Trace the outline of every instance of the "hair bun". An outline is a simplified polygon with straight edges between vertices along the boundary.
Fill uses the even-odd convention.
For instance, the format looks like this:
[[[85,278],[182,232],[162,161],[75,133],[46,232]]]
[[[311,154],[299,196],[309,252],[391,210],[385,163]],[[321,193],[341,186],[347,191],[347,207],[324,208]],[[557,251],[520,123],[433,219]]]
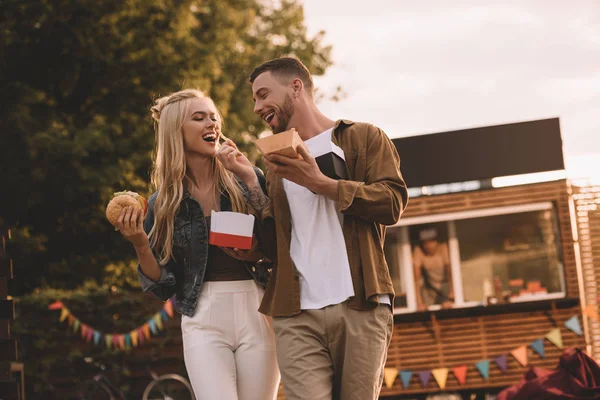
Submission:
[[[150,108],[151,112],[152,118],[158,122],[160,118],[161,112],[164,107],[167,103],[170,97],[171,96],[164,96],[155,100],[155,105],[154,105]]]

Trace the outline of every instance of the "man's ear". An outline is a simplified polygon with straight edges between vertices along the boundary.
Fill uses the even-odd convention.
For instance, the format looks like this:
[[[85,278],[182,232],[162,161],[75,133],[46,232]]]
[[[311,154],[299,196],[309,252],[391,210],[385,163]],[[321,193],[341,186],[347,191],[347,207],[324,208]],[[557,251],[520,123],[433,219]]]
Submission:
[[[294,78],[292,82],[292,88],[294,92],[295,97],[297,97],[302,91],[304,89],[304,85],[301,79],[297,78]]]

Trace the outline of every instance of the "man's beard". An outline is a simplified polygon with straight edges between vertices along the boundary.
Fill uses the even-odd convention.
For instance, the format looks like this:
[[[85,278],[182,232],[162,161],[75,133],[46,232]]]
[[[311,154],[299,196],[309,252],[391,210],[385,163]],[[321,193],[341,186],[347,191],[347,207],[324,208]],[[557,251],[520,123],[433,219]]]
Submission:
[[[279,112],[277,112],[277,125],[273,127],[273,133],[275,134],[280,133],[286,130],[289,123],[294,113],[294,109],[292,100],[290,96],[286,94],[286,96]]]

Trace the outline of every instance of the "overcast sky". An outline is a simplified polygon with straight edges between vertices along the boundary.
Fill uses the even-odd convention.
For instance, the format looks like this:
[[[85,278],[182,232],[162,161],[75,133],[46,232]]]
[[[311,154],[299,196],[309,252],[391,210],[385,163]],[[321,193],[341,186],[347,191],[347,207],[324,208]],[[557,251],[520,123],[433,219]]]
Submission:
[[[316,78],[317,87],[329,93],[340,84],[348,96],[340,102],[321,102],[320,107],[329,117],[371,122],[383,128],[390,137],[397,137],[560,116],[567,165],[573,176],[594,175],[600,179],[600,0],[480,1],[352,0],[304,0],[306,23],[311,36],[322,30],[326,30],[325,43],[333,46],[334,65],[325,76]]]

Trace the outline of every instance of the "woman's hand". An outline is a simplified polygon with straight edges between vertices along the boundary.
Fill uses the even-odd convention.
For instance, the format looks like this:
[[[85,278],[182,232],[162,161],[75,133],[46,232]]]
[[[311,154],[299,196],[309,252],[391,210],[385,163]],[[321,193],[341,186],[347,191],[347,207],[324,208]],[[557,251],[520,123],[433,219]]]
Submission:
[[[225,143],[223,143],[217,151],[217,157],[226,169],[230,171],[240,178],[245,183],[251,182],[256,176],[252,165],[248,159],[238,149],[235,143],[228,138]]]
[[[149,240],[147,235],[143,228],[144,217],[142,209],[131,207],[125,207],[122,211],[117,221],[116,227],[127,240],[131,242],[136,249],[139,249],[149,247]]]
[[[255,262],[259,260],[264,257],[258,246],[258,241],[254,235],[251,248],[248,250],[243,250],[234,248],[230,248],[222,247],[221,248],[225,253],[234,258],[242,261]]]

